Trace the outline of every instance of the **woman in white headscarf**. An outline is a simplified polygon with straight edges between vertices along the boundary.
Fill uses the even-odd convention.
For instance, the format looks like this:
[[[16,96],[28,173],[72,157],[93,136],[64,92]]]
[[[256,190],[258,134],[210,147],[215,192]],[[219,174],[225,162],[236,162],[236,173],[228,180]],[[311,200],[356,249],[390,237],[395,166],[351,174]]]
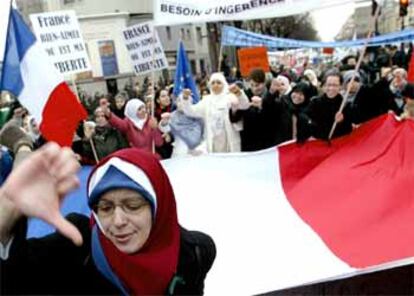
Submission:
[[[210,94],[206,96],[199,102],[195,105],[190,104],[189,95],[185,90],[183,93],[182,109],[186,115],[204,119],[204,137],[206,145],[206,150],[208,153],[219,152],[238,152],[241,150],[240,135],[239,133],[242,129],[242,123],[231,123],[229,117],[229,111],[233,104],[238,104],[239,99],[233,94],[228,91],[228,84],[224,76],[220,73],[213,73],[210,78],[209,83]]]
[[[163,138],[156,119],[149,116],[144,102],[138,99],[132,99],[127,102],[125,109],[125,118],[123,119],[116,116],[108,107],[108,102],[101,102],[101,107],[107,117],[110,124],[121,132],[127,139],[130,146],[143,149],[152,153],[152,143],[154,142],[156,146],[161,146],[163,143]]]
[[[277,89],[279,93],[280,96],[285,96],[289,95],[292,90],[289,79],[285,76],[283,75],[279,75],[275,78],[276,86],[277,84]]]
[[[303,74],[310,82],[313,86],[317,88],[319,87],[319,82],[316,73],[311,69],[306,69]]]

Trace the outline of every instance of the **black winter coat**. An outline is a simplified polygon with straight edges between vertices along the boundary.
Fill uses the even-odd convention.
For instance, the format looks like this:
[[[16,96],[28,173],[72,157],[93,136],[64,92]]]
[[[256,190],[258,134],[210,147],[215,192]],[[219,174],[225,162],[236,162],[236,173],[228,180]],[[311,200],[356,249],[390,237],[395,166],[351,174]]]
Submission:
[[[95,266],[91,254],[91,233],[89,225],[89,219],[85,216],[78,214],[72,214],[67,217],[79,230],[83,237],[84,243],[81,247],[77,247],[69,240],[58,233],[51,234],[43,238],[25,240],[26,221],[21,221],[17,228],[8,259],[0,262],[0,295],[20,294],[77,295],[119,295],[120,291],[99,272]],[[190,231],[181,228],[180,251],[178,269],[176,276],[177,280],[173,280],[174,284],[167,289],[165,294],[198,295],[203,293],[205,277],[215,258],[216,251],[213,240],[203,233]]]
[[[313,98],[304,113],[304,117],[307,119],[307,123],[310,131],[310,135],[318,139],[322,139],[327,140],[335,119],[335,115],[339,110],[343,98],[340,94],[333,98],[329,98],[324,94],[320,96]],[[346,105],[344,111],[343,110],[344,120],[337,125],[332,138],[340,136],[350,133],[352,130],[352,117],[349,105]]]
[[[241,151],[255,151],[271,147],[275,145],[274,140],[274,131],[271,125],[269,125],[269,117],[267,109],[268,107],[267,100],[269,95],[266,91],[263,95],[262,109],[252,106],[246,110],[238,110],[235,112],[229,111],[229,117],[231,122],[234,123],[243,120],[243,129],[240,133],[241,141]],[[246,95],[250,100],[253,95],[250,90],[246,90]]]
[[[118,150],[128,147],[128,143],[121,133],[116,129],[107,125],[106,127],[95,127],[95,133],[93,136],[93,140],[98,158],[101,159]],[[82,140],[83,155],[84,156],[91,160],[94,160],[93,150],[91,144],[89,140]]]

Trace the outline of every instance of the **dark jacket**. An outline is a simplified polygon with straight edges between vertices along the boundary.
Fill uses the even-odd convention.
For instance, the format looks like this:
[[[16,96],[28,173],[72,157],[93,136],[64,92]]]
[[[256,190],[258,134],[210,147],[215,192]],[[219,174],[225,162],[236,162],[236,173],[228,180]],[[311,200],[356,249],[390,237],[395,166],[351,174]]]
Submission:
[[[324,94],[320,96],[312,99],[304,114],[310,131],[310,135],[318,139],[322,139],[327,140],[335,119],[335,115],[339,110],[343,98],[340,94],[333,98],[329,98]],[[351,110],[347,104],[343,112],[344,118],[342,122],[337,124],[333,137],[341,136],[349,133],[352,131]]]
[[[121,109],[119,109],[115,106],[111,105],[110,108],[111,112],[112,112],[117,116],[120,118],[124,119],[125,117],[125,112],[126,102]]]
[[[119,131],[112,127],[109,126],[105,127],[95,127],[95,133],[92,138],[96,151],[98,159],[101,159],[114,152],[121,149],[128,147],[128,144],[126,140]],[[82,140],[83,146],[83,156],[91,160],[94,160],[93,150],[91,144],[89,140]]]
[[[162,146],[156,147],[156,152],[160,155],[162,159],[167,159],[171,157],[173,149],[173,144],[174,138],[171,133],[169,133],[171,140],[172,141],[168,142],[164,139]],[[168,106],[163,108],[159,106],[156,107],[154,114],[155,118],[160,122],[161,118],[161,115],[166,112],[172,112],[171,105]]]
[[[306,118],[303,114],[309,104],[311,95],[310,89],[308,84],[300,81],[292,90],[289,94],[278,97],[276,93],[273,96],[269,94],[264,103],[264,110],[267,123],[270,132],[269,136],[273,136],[272,143],[276,145],[287,141],[293,139],[293,132],[296,128],[296,139],[302,141],[309,133],[306,129],[307,127],[306,122],[307,122]],[[301,92],[304,96],[304,102],[296,105],[292,102],[291,96],[294,91],[297,92]],[[295,128],[293,125],[295,120],[296,122]]]
[[[384,114],[391,110],[398,115],[402,113],[404,108],[404,104],[400,106],[397,103],[396,98],[402,98],[401,94],[394,94],[390,89],[390,81],[385,78],[383,78],[376,83],[373,87],[372,97],[371,95],[372,107],[371,118]]]
[[[373,110],[373,104],[375,104],[372,99],[373,95],[373,90],[369,86],[361,85],[352,102],[348,102],[352,115],[352,122],[358,124],[366,121],[372,118]]]
[[[238,110],[235,112],[229,111],[230,121],[234,123],[243,120],[243,129],[240,133],[241,139],[241,151],[255,151],[263,149],[270,147],[267,142],[268,142],[267,135],[268,134],[267,129],[266,122],[264,117],[263,110],[253,106],[246,110]]]
[[[88,217],[77,214],[72,214],[67,217],[80,231],[83,237],[84,243],[81,247],[77,247],[69,240],[58,233],[54,233],[43,238],[25,240],[26,225],[25,221],[21,221],[17,227],[8,260],[0,262],[0,295],[18,294],[79,295],[119,295],[120,291],[97,270],[91,256],[91,232]],[[190,231],[181,228],[180,252],[177,272],[165,294],[188,294],[197,295],[203,293],[204,279],[215,258],[215,246],[213,240],[203,233]]]
[[[241,151],[255,151],[271,147],[275,145],[274,136],[274,129],[269,122],[269,118],[272,118],[272,114],[269,115],[268,109],[268,102],[266,101],[275,99],[266,91],[263,95],[262,109],[252,106],[246,110],[229,111],[229,117],[231,122],[233,123],[243,120],[243,129],[240,133],[241,141]],[[247,89],[246,94],[250,101],[253,96],[253,93]]]

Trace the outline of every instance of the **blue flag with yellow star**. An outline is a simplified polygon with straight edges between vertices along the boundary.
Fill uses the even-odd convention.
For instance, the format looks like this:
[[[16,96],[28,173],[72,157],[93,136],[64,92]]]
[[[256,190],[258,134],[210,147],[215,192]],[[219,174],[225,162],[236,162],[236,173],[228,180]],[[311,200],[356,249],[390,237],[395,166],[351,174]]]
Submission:
[[[174,85],[174,95],[177,96],[186,88],[190,89],[192,93],[193,103],[197,103],[200,100],[199,95],[192,73],[190,64],[187,57],[186,52],[184,45],[182,41],[180,41],[178,50],[177,55],[177,62],[175,78]]]

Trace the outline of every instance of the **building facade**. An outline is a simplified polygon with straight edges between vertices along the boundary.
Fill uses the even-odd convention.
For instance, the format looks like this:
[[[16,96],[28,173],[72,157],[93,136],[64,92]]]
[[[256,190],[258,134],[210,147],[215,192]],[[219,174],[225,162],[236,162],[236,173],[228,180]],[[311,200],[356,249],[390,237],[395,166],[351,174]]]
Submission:
[[[414,4],[410,3],[407,16],[403,18],[399,15],[399,1],[383,1],[383,6],[381,7],[381,11],[376,24],[376,31],[380,34],[384,34],[399,31],[405,28],[414,28]],[[360,0],[356,2],[356,6],[354,14],[350,17],[339,33],[336,38],[338,40],[347,40],[351,39],[355,31],[358,38],[365,38],[368,34],[369,29],[372,21],[372,7],[370,1]]]
[[[17,0],[19,8],[28,21],[28,14],[50,11],[63,10],[74,10],[78,17],[82,33],[89,55],[92,67],[92,72],[77,75],[77,80],[85,81],[90,80],[101,81],[100,89],[104,90],[105,81],[110,80],[112,84],[114,79],[120,84],[117,88],[122,88],[124,84],[144,79],[146,77],[134,77],[133,68],[121,32],[127,27],[139,23],[152,20],[153,0],[147,0],[132,1],[128,0],[105,1],[99,0]],[[169,70],[156,74],[165,78],[173,79],[176,66],[176,55],[179,39],[184,42],[193,73],[205,73],[211,71],[208,36],[205,24],[191,25],[165,26],[156,28],[169,63]],[[114,56],[109,73],[106,61],[108,56]]]

